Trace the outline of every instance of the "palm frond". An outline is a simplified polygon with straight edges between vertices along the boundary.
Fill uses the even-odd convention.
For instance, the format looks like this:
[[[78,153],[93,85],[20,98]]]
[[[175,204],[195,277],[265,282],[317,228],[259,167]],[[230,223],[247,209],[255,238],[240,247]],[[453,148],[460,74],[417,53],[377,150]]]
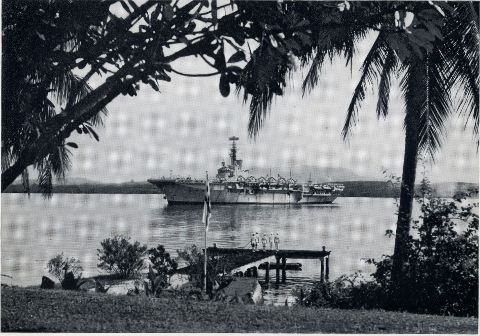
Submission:
[[[357,114],[366,95],[366,91],[369,85],[373,85],[380,75],[384,68],[388,49],[388,47],[384,40],[383,34],[379,34],[363,63],[361,69],[362,75],[354,91],[354,93],[347,111],[347,115],[342,133],[345,140],[352,128],[356,123]]]
[[[435,52],[424,61],[427,68],[425,83],[425,100],[424,107],[421,111],[418,119],[419,135],[419,148],[423,151],[427,151],[433,160],[435,152],[440,148],[442,138],[445,132],[445,123],[452,111],[450,93],[444,74],[442,63],[439,59],[440,55]]]
[[[55,174],[57,178],[61,179],[65,179],[65,174],[71,167],[71,161],[69,157],[70,151],[64,145],[55,147],[52,152],[49,156],[50,161],[50,165],[54,174]]]
[[[74,104],[78,102],[92,91],[92,89],[87,82],[83,80],[83,78],[73,74],[70,70],[65,72],[61,72],[54,76],[51,87],[52,91],[52,95],[61,106],[71,100]],[[89,121],[95,126],[103,126],[103,122],[102,115],[106,116],[108,112],[107,108],[103,108],[93,117]],[[71,97],[72,93],[76,96]]]
[[[331,61],[337,56],[343,55],[345,57],[347,66],[352,64],[353,57],[356,51],[355,44],[366,36],[367,32],[366,28],[351,24],[351,25],[346,24],[344,27],[332,27],[321,30],[318,34],[316,45],[312,53],[313,57],[311,55],[302,61],[302,65],[304,66],[311,60],[311,64],[307,74],[302,84],[302,88],[303,96],[307,92],[312,90],[318,83],[323,65],[326,57]]]
[[[39,163],[36,168],[38,171],[38,183],[39,189],[43,196],[49,198],[52,196],[52,192],[53,188],[52,183],[52,175],[51,164],[47,156],[43,161],[44,162]]]
[[[287,55],[281,53],[276,49],[265,43],[255,51],[251,59],[246,65],[237,85],[236,89],[237,95],[243,87],[244,92],[243,99],[245,104],[251,95],[250,106],[249,124],[248,127],[250,136],[255,137],[262,126],[275,95],[282,95],[286,84],[286,76],[294,69],[294,65]]]
[[[388,109],[390,93],[391,79],[392,74],[395,74],[398,62],[398,60],[394,50],[389,47],[382,72],[380,78],[378,94],[378,99],[376,111],[377,113],[377,117],[380,118],[381,116],[386,117],[388,113]]]
[[[319,50],[315,55],[312,61],[312,63],[302,84],[302,95],[304,96],[307,91],[311,91],[317,85],[326,54],[326,50]]]
[[[474,133],[478,138],[479,90],[479,55],[480,43],[478,21],[478,17],[469,3],[458,2],[454,4],[456,12],[447,22],[443,30],[445,37],[443,43],[439,45],[445,64],[444,70],[446,75],[447,85],[451,88],[457,88],[456,96],[459,102],[457,108],[460,114],[466,116],[467,123],[472,119],[474,123]]]

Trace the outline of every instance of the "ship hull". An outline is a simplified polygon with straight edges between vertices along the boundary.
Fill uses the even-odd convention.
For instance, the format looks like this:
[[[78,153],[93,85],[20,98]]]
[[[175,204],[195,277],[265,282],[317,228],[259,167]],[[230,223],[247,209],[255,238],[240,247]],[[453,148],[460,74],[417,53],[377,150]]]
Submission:
[[[293,191],[279,190],[260,190],[254,191],[245,189],[235,190],[226,188],[225,184],[210,183],[210,202],[213,204],[298,204],[302,196],[301,191],[297,190]],[[156,181],[150,181],[162,190],[169,204],[188,204],[203,203],[205,195],[205,184],[201,183],[168,183]]]
[[[302,194],[301,190],[264,189],[258,190],[229,188],[225,183],[210,183],[210,200],[212,204],[330,204],[338,197],[337,193],[322,195],[314,195]],[[205,184],[202,182],[179,182],[175,180],[148,180],[162,190],[169,204],[200,204],[204,202],[205,192]]]

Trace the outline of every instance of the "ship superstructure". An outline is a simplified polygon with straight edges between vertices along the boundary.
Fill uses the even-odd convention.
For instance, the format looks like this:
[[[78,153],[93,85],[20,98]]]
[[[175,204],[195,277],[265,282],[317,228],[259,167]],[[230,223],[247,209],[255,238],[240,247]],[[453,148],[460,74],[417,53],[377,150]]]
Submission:
[[[210,197],[211,203],[224,204],[280,204],[331,203],[343,192],[343,185],[335,184],[315,184],[310,181],[304,184],[299,183],[293,178],[286,179],[278,175],[276,179],[272,176],[261,177],[249,176],[248,171],[242,169],[243,161],[237,158],[237,147],[235,141],[239,141],[239,137],[229,137],[232,144],[230,151],[230,164],[223,162],[217,173],[216,178],[209,180],[210,188]],[[174,203],[202,203],[204,199],[205,180],[186,178],[162,178],[147,180],[162,190],[169,204]]]

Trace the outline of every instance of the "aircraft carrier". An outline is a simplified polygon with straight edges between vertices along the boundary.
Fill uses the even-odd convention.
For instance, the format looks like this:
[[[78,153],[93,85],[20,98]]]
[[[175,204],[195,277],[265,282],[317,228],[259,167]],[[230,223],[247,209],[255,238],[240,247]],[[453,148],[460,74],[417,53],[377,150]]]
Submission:
[[[229,137],[232,144],[230,151],[230,165],[222,161],[222,166],[218,169],[216,177],[209,180],[210,190],[210,199],[212,204],[326,204],[331,203],[343,192],[344,186],[339,184],[319,183],[313,183],[309,181],[305,183],[299,183],[293,178],[285,178],[278,175],[276,179],[272,176],[260,177],[249,175],[247,170],[242,170],[243,160],[237,159],[237,147],[235,141],[240,139],[237,137]],[[171,178],[149,179],[148,181],[162,190],[169,204],[184,203],[203,203],[205,194],[205,180],[188,178]]]

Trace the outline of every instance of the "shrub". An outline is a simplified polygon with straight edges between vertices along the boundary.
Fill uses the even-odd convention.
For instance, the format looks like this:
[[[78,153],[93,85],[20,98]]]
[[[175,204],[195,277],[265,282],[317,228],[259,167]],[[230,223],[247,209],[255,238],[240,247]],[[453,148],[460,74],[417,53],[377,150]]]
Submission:
[[[102,248],[97,250],[100,262],[98,267],[108,272],[116,274],[123,278],[128,278],[138,273],[144,267],[144,260],[147,249],[147,245],[142,245],[136,241],[132,244],[129,237],[126,237],[121,235],[117,235],[112,238],[108,238],[102,241],[101,244]]]
[[[162,282],[167,287],[169,283],[169,277],[174,273],[178,266],[178,263],[173,259],[171,257],[169,253],[165,251],[165,249],[162,245],[158,245],[156,248],[152,248],[148,250],[149,255],[149,259],[152,265],[152,271],[156,271],[155,277],[162,276]]]
[[[203,251],[196,246],[197,245],[193,245],[183,250],[177,250],[178,258],[184,261],[188,270],[187,274],[190,282],[197,287],[202,288],[203,284],[203,272],[204,258]]]
[[[68,272],[72,272],[75,278],[80,278],[82,274],[81,275],[82,268],[78,259],[71,257],[65,257],[63,252],[57,255],[48,261],[47,266],[48,272],[57,278],[61,282],[64,280],[65,276]]]
[[[63,289],[70,290],[74,290],[79,288],[86,280],[81,280],[82,272],[81,274],[82,268],[78,259],[71,257],[65,257],[63,252],[48,261],[47,266],[48,272],[57,278],[61,284]]]
[[[203,250],[194,245],[181,251],[177,249],[178,258],[186,263],[188,277],[190,282],[195,286],[199,288],[203,288],[204,258]],[[211,292],[214,283],[223,281],[223,278],[217,276],[225,267],[227,258],[212,258],[209,258],[207,266],[207,272],[208,276],[207,281],[207,292]]]
[[[340,277],[333,282],[316,282],[310,290],[303,290],[300,292],[296,291],[297,302],[305,306],[337,308],[346,309],[374,309],[383,308],[387,298],[387,294],[382,287],[373,281],[366,281],[361,273],[358,272],[348,276],[344,275]]]
[[[374,280],[366,281],[355,275],[349,277],[343,276],[331,283],[318,283],[304,296],[301,304],[342,308],[371,308],[398,309],[418,313],[467,316],[478,316],[478,215],[474,214],[470,205],[462,206],[461,199],[452,201],[429,197],[428,181],[421,184],[422,197],[417,199],[421,207],[421,216],[412,222],[413,234],[409,238],[408,262],[405,268],[402,281],[404,290],[397,297],[393,297],[391,283],[392,256],[385,256],[379,261],[371,259],[366,261],[376,266],[376,270],[372,275]],[[463,222],[466,228],[463,232],[458,229],[458,224]],[[386,235],[393,235],[390,231]]]
[[[148,296],[160,297],[160,295],[163,289],[169,286],[167,279],[164,274],[160,274],[155,272],[152,267],[153,266],[149,265],[149,271],[147,277],[147,281],[144,281],[145,294]]]

